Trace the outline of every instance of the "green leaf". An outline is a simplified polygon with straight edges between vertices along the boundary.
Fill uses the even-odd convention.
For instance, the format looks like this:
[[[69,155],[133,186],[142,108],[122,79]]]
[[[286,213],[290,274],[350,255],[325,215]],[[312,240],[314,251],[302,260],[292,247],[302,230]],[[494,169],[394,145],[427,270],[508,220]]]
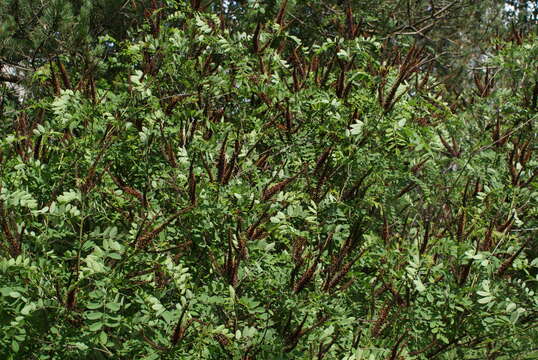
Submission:
[[[413,281],[418,292],[423,292],[427,289],[426,288],[420,279],[417,279]]]
[[[106,308],[112,311],[116,312],[116,311],[120,310],[121,306],[121,304],[117,303],[107,303],[106,306]]]
[[[101,312],[90,312],[85,314],[86,318],[90,320],[94,320],[102,318],[104,314]]]
[[[478,300],[478,303],[483,304],[485,304],[489,303],[494,300],[494,297],[492,296],[487,296],[489,297],[485,297]]]
[[[15,291],[12,291],[8,293],[8,296],[15,298],[17,298],[21,297],[21,294],[19,292]]]
[[[85,306],[89,309],[94,310],[102,307],[104,305],[101,303],[89,303]]]
[[[364,125],[365,124],[361,121],[357,121],[357,122],[351,125],[350,134],[354,136],[359,135],[362,133],[362,129]]]
[[[103,327],[103,323],[101,322],[95,322],[89,326],[89,330],[93,332],[97,332],[98,331]]]
[[[62,195],[58,196],[57,200],[61,203],[68,203],[75,200],[80,200],[81,196],[79,192],[75,190],[71,190],[67,191],[64,191]]]
[[[107,253],[107,256],[110,258],[117,260],[121,260],[122,256],[121,254],[115,253]]]
[[[79,342],[77,342],[73,344],[76,348],[82,351],[84,351],[88,349],[89,347],[83,343]]]
[[[99,336],[99,340],[102,345],[106,346],[108,342],[108,338],[107,334],[103,331],[102,331]]]
[[[509,303],[506,308],[506,309],[507,312],[511,312],[516,309],[517,305],[514,303]]]
[[[26,305],[25,305],[21,311],[21,314],[24,315],[28,315],[31,311],[35,310],[36,307],[34,303],[30,303]]]

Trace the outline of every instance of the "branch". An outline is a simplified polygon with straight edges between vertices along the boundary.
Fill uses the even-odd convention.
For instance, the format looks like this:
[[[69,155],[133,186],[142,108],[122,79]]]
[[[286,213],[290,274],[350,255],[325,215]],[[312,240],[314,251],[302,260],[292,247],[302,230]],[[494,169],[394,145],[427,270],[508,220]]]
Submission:
[[[431,24],[426,26],[425,29],[430,27],[436,24],[440,20],[439,16],[451,8],[459,2],[459,0],[455,0],[450,3],[433,14],[425,17],[419,20],[412,24],[403,25],[399,28],[395,30],[390,34],[391,36],[396,35],[402,35],[401,31],[403,31],[410,28],[416,30],[417,26],[431,19],[434,20]],[[420,30],[416,33],[419,33],[424,30]]]

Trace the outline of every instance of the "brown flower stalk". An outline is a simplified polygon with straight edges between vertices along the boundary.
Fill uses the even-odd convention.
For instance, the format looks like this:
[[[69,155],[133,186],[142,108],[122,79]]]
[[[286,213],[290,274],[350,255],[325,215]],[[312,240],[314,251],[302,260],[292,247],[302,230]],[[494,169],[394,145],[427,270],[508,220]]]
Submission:
[[[497,276],[502,276],[506,271],[513,263],[519,254],[523,251],[529,240],[527,240],[517,251],[502,263],[495,274]]]
[[[318,255],[306,272],[303,275],[294,286],[293,290],[294,294],[299,292],[313,279],[315,271],[319,262],[321,255],[322,254],[318,254]]]
[[[75,286],[74,288],[70,290],[67,294],[65,303],[68,310],[74,310],[76,305],[76,295],[77,289]]]
[[[351,267],[362,255],[365,251],[364,249],[360,254],[353,259],[347,262],[337,274],[333,276],[333,277],[326,285],[323,290],[325,291],[329,291],[335,287],[347,274],[351,268]]]
[[[189,178],[188,182],[189,194],[189,198],[192,205],[196,204],[196,187],[197,183],[193,168],[193,163],[192,160],[190,165],[189,172]]]
[[[298,176],[299,175],[294,176],[286,179],[269,188],[266,188],[263,193],[262,197],[262,201],[266,201],[270,199],[276,194],[280,192],[288,185],[295,180]]]
[[[329,156],[332,150],[332,147],[330,146],[319,156],[317,160],[315,170],[314,168],[313,174],[317,175],[321,169],[321,168],[325,163]]]
[[[281,4],[279,11],[275,20],[275,23],[279,24],[280,26],[284,26],[283,21],[285,14],[286,9],[288,0],[284,0]]]
[[[217,180],[221,185],[223,182],[224,176],[226,172],[226,145],[228,137],[227,133],[222,143],[221,147],[217,164]]]
[[[374,325],[371,332],[373,337],[378,337],[386,322],[388,316],[392,307],[392,303],[388,301],[386,301],[385,305],[381,310],[378,315],[378,318],[374,324]]]
[[[140,236],[136,242],[136,247],[140,249],[146,248],[152,240],[162,232],[166,227],[180,216],[188,212],[194,208],[194,204],[180,210],[166,220],[162,223],[157,226],[152,230],[147,232]]]
[[[172,345],[174,346],[178,344],[183,338],[189,326],[192,324],[193,320],[191,319],[187,322],[185,326],[182,326],[183,319],[185,315],[188,308],[188,302],[185,307],[183,307],[182,311],[170,340]]]
[[[147,203],[143,194],[139,191],[131,187],[126,185],[124,181],[118,176],[113,175],[110,171],[107,170],[107,172],[113,180],[116,185],[124,192],[135,197],[141,202],[144,207],[147,207]]]

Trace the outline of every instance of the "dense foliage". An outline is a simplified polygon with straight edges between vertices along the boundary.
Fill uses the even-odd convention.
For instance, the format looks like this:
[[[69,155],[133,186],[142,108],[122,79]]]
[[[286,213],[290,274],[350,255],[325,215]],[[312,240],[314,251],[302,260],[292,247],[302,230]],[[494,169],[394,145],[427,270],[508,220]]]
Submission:
[[[341,6],[329,35],[318,38],[290,19],[287,1],[268,4],[229,2],[227,9],[198,1],[168,1],[162,7],[153,0],[136,22],[127,16],[116,21],[139,25],[128,32],[104,23],[102,33],[88,35],[83,50],[35,55],[29,78],[13,81],[25,85],[24,101],[17,97],[22,88],[3,84],[0,165],[0,352],[7,359],[322,359],[528,359],[537,357],[538,329],[538,246],[535,236],[538,225],[538,160],[535,155],[538,87],[538,42],[532,33],[511,29],[508,36],[487,40],[488,52],[476,53],[472,70],[457,88],[441,80],[448,68],[438,61],[437,47],[406,33],[390,39],[363,29],[354,7]],[[13,53],[9,59],[24,62],[26,57]]]

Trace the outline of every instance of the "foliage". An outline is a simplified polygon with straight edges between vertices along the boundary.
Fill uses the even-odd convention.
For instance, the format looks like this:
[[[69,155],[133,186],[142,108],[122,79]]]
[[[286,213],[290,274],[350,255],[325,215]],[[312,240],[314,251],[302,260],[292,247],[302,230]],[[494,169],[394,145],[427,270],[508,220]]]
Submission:
[[[105,35],[88,52],[88,62],[80,63],[70,56],[42,65],[30,81],[38,89],[21,110],[14,107],[3,113],[10,123],[0,139],[0,352],[10,359],[57,358],[232,359],[414,359],[533,358],[538,340],[537,315],[538,248],[534,235],[537,225],[537,163],[534,154],[536,140],[538,43],[533,36],[497,42],[483,67],[473,74],[474,87],[450,96],[428,69],[435,54],[408,37],[393,45],[357,31],[352,13],[349,26],[310,43],[287,28],[286,0],[274,8],[274,16],[256,19],[257,7],[244,7],[250,27],[243,30],[224,23],[217,13],[200,11],[200,2],[166,1],[166,8],[154,7],[141,27],[124,40]]]

